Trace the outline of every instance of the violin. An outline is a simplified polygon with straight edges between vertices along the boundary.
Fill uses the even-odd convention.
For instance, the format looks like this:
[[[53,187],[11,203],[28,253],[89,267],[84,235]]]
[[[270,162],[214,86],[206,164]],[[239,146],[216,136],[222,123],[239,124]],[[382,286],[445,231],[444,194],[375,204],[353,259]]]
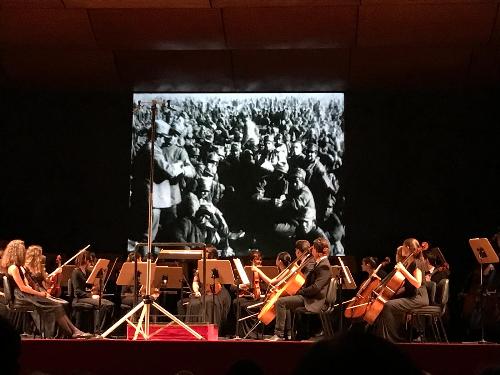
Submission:
[[[49,285],[48,286],[47,291],[51,296],[59,298],[60,297],[62,292],[60,283],[61,281],[61,272],[57,272],[52,276],[48,277],[48,281]],[[56,264],[57,268],[55,269],[57,270],[61,269],[62,265],[62,259],[61,255],[57,255],[56,260]]]
[[[260,282],[260,276],[258,272],[257,271],[253,271],[253,278],[252,282],[253,286],[253,297],[255,300],[259,299],[261,295]],[[253,263],[254,266],[255,264],[255,262],[251,262]]]

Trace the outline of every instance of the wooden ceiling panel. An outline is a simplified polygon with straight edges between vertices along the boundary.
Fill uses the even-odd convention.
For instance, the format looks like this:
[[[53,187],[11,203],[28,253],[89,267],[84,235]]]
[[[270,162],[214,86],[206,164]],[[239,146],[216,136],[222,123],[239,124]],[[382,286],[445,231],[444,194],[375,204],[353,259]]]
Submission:
[[[416,4],[400,5],[396,4],[386,5],[362,5],[360,8],[358,38],[358,46],[362,47],[381,46],[470,46],[484,44],[488,42],[495,17],[497,4],[491,3],[480,3],[478,4]]]
[[[213,7],[299,7],[313,7],[330,6],[344,4],[359,4],[361,0],[212,0],[211,2]]]
[[[473,51],[472,56],[468,82],[472,85],[491,86],[497,86],[500,82],[500,50],[497,48],[479,48]]]
[[[402,88],[406,87],[419,88],[460,87],[464,83],[470,61],[471,51],[462,49],[413,48],[366,48],[352,50],[351,75],[351,82],[354,88]]]
[[[228,48],[239,49],[258,49],[262,48],[279,49],[294,48],[298,49],[313,48],[337,48],[348,47],[354,44],[357,18],[357,6],[337,6],[331,7],[248,8],[223,8],[223,14],[224,24],[227,38]]]
[[[39,9],[43,8],[47,9],[56,8],[64,8],[64,4],[63,4],[62,0],[0,0],[0,8],[32,8]]]
[[[237,91],[343,91],[346,87],[349,75],[349,49],[324,49],[308,50],[241,50],[233,51],[233,57],[235,84]]]
[[[153,10],[139,9],[122,9],[118,10],[88,10],[97,42],[102,47],[115,49],[170,50],[219,49],[225,47],[220,11],[213,9],[157,9]]]
[[[17,50],[13,51],[4,51],[2,58],[2,64],[9,80],[15,82],[16,86],[32,88],[46,88],[57,89],[61,88],[92,89],[113,88],[118,86],[118,77],[116,72],[112,53],[92,50],[80,51],[60,51],[52,50],[26,51]]]
[[[96,48],[96,43],[90,25],[86,11],[82,10],[46,9],[4,9],[0,11],[0,46],[5,47],[41,48],[46,47],[65,48],[69,47],[74,48]]]
[[[122,82],[136,91],[158,92],[167,91],[197,92],[202,91],[234,91],[231,73],[231,63],[230,52],[206,50],[204,51],[119,51],[115,53],[116,63]]]
[[[92,9],[133,8],[176,8],[210,8],[210,0],[61,0],[67,8],[83,8]]]

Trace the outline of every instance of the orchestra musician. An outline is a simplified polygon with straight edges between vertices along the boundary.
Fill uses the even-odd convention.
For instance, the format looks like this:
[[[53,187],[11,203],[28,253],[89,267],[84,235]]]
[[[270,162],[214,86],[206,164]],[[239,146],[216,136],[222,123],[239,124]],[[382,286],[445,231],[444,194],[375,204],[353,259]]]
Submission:
[[[34,285],[36,290],[48,292],[50,295],[49,287],[52,286],[52,278],[49,278],[45,269],[45,258],[42,247],[38,245],[31,245],[26,249],[25,265],[26,275],[30,281],[31,280]],[[48,315],[44,317],[44,325],[43,323],[45,337],[53,337],[57,336],[56,329],[56,322],[53,315]],[[66,310],[68,307],[68,302],[64,300],[59,300]],[[56,271],[54,278],[57,274],[59,276],[62,271],[59,267]]]
[[[439,264],[438,258],[432,248],[428,251],[423,253],[426,267],[425,277],[425,281],[432,281],[437,284],[443,279],[449,279],[450,271],[447,263],[443,264]]]
[[[226,321],[231,305],[231,299],[228,290],[217,281],[214,286],[210,283],[211,279],[209,279],[207,274],[207,285],[204,285],[200,279],[198,270],[196,269],[192,284],[192,288],[193,292],[187,302],[182,300],[178,305],[179,315],[183,315],[185,310],[186,322],[196,322],[203,321],[213,323],[220,327],[221,323]],[[207,255],[207,259],[218,259],[218,250],[213,246],[206,246]],[[205,287],[205,310],[203,318],[201,309],[202,311],[201,291]]]
[[[73,293],[72,307],[88,307],[97,310],[97,316],[94,322],[94,329],[101,332],[108,326],[110,325],[113,314],[113,310],[114,306],[113,302],[103,298],[99,299],[99,295],[88,291],[87,292],[86,281],[91,272],[91,255],[87,250],[78,255],[75,262],[76,266],[72,273],[71,278]]]
[[[362,260],[361,265],[361,269],[368,274],[368,279],[370,278],[375,271],[378,266],[378,262],[376,258],[374,257],[364,257]],[[387,274],[383,269],[382,267],[378,270],[376,275],[380,277],[380,278],[384,278]],[[384,264],[388,262],[388,259],[381,263]]]
[[[252,269],[253,273],[258,275],[261,284],[266,284],[270,286],[275,285],[286,276],[287,273],[281,274],[291,262],[291,255],[287,252],[281,252],[277,254],[275,262],[279,272],[277,276],[271,279],[259,268],[262,262],[262,258],[259,250],[253,250],[259,252],[251,254],[258,259],[252,258]],[[252,315],[256,312],[248,308],[252,306],[259,307],[258,301],[263,301],[259,294],[258,298],[255,297],[251,299],[245,298],[237,298],[236,304],[241,310],[243,316]],[[243,320],[239,326],[242,330],[243,336],[246,336],[248,332],[256,323],[256,318],[250,318]],[[259,290],[264,290],[265,287],[261,285]]]
[[[36,323],[39,313],[43,321],[50,320],[50,315],[53,315],[61,329],[72,338],[87,338],[93,335],[83,332],[74,326],[66,314],[61,303],[57,302],[49,298],[49,294],[43,290],[39,290],[37,285],[29,282],[29,273],[24,266],[26,255],[26,249],[23,240],[12,240],[7,246],[1,260],[2,267],[6,268],[8,273],[13,279],[13,290],[15,298],[15,305],[35,308],[37,313],[34,318]]]
[[[373,326],[373,333],[386,339],[392,342],[403,342],[407,341],[407,336],[405,330],[405,321],[406,312],[412,309],[429,305],[429,301],[425,284],[423,281],[425,272],[420,245],[418,241],[414,238],[409,238],[404,241],[402,246],[398,247],[396,255],[396,264],[395,269],[401,272],[405,279],[404,284],[399,290],[393,298],[385,303],[381,312],[377,318]],[[416,255],[406,268],[401,262],[414,252]]]
[[[323,306],[326,296],[326,292],[332,275],[330,265],[328,258],[330,251],[329,242],[324,238],[318,238],[314,241],[310,250],[312,255],[307,261],[311,264],[309,272],[303,272],[306,278],[303,287],[294,295],[281,297],[277,299],[276,306],[276,315],[275,332],[274,336],[269,339],[269,341],[278,341],[284,339],[284,331],[285,327],[287,310],[293,311],[299,307],[304,307],[311,312],[319,312]],[[309,267],[303,267],[304,270]]]

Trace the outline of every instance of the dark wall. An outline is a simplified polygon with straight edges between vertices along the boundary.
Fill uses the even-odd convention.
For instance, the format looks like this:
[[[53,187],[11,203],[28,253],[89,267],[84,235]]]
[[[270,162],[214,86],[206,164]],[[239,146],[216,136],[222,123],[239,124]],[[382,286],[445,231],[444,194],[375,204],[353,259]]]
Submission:
[[[499,135],[500,113],[498,93],[434,93],[351,94],[346,100],[347,146],[345,165],[346,187],[348,192],[347,224],[349,228],[348,248],[356,254],[394,255],[396,246],[406,237],[415,237],[441,247],[452,266],[456,270],[469,267],[474,260],[467,241],[471,237],[490,237],[500,222],[500,174]]]
[[[128,180],[130,149],[131,95],[122,93],[34,93],[26,94],[4,93],[2,99],[2,121],[0,132],[1,185],[0,190],[0,239],[22,238],[28,243],[38,242],[49,251],[71,252],[88,244],[92,244],[93,249],[108,251],[125,251],[127,234]]]
[[[375,93],[351,93],[346,95],[346,125],[347,147],[344,168],[346,196],[347,252],[356,255],[393,255],[395,247],[408,236],[426,239],[442,247],[452,264],[472,262],[466,242],[469,237],[491,235],[496,226],[500,224],[499,186],[498,126],[500,122],[499,95],[495,93]],[[38,242],[50,251],[70,252],[89,243],[97,250],[125,252],[127,233],[128,182],[130,148],[131,93],[33,93],[27,94],[3,93],[0,155],[2,183],[0,189],[0,239],[24,238],[28,243]]]

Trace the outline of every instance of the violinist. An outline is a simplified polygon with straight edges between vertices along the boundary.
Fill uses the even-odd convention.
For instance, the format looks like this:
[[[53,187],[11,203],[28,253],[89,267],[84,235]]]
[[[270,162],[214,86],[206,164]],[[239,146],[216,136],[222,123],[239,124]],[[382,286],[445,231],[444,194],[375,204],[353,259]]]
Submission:
[[[285,327],[287,310],[293,311],[299,307],[305,307],[307,311],[314,312],[320,312],[324,304],[327,289],[332,275],[328,256],[330,252],[329,242],[324,238],[317,238],[314,242],[310,250],[312,255],[312,260],[305,260],[312,264],[312,268],[306,275],[305,283],[296,295],[286,296],[278,298],[275,306],[276,312],[275,335],[268,340],[271,341],[278,341],[284,339],[284,331]]]
[[[45,321],[50,320],[52,315],[62,330],[72,338],[87,338],[92,336],[83,332],[73,325],[71,321],[66,314],[62,305],[48,298],[49,294],[43,290],[37,290],[40,288],[30,281],[28,272],[24,267],[26,255],[26,249],[23,240],[12,240],[7,246],[1,260],[2,267],[7,268],[8,273],[12,278],[14,282],[14,293],[16,306],[32,307],[36,310],[34,319],[36,323],[40,314],[41,320]]]
[[[429,301],[424,281],[424,269],[420,244],[415,238],[409,238],[404,241],[402,246],[398,247],[396,258],[397,263],[395,267],[405,278],[404,285],[393,298],[385,303],[381,312],[374,324],[373,329],[375,334],[384,338],[392,342],[402,342],[407,341],[407,336],[405,330],[405,320],[406,312],[416,308],[429,305]],[[405,267],[401,262],[413,253],[416,254],[413,260]]]
[[[71,279],[73,294],[72,306],[77,307],[86,307],[93,308],[98,311],[97,317],[94,323],[94,329],[102,332],[104,328],[110,325],[114,306],[113,302],[103,298],[99,302],[99,296],[94,295],[86,289],[86,281],[91,272],[90,263],[91,259],[89,251],[84,251],[78,255],[75,262],[76,266],[71,275]]]

